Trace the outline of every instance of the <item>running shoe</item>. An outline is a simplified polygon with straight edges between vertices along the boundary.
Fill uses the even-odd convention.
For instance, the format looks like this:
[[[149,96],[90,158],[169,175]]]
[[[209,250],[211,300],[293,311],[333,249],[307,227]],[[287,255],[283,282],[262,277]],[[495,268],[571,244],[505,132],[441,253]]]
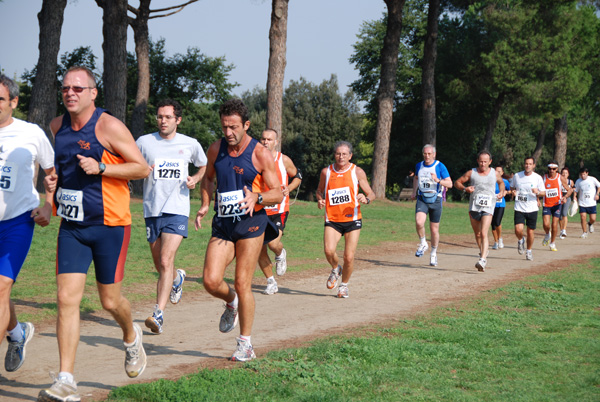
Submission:
[[[338,292],[337,297],[340,298],[348,298],[349,296],[349,291],[348,286],[344,285],[340,285],[338,289]]]
[[[55,401],[78,402],[82,399],[77,392],[77,385],[74,381],[70,383],[66,378],[60,377],[50,377],[53,378],[53,384],[50,388],[40,391],[38,395],[38,401],[46,402]]]
[[[558,251],[556,246],[555,243],[551,243],[550,246],[550,250],[553,251]]]
[[[479,270],[477,271],[484,272],[485,270],[486,264],[486,260],[482,258],[481,257],[475,265],[475,267]]]
[[[278,286],[276,281],[274,280],[272,281],[268,281],[265,289],[263,292],[263,294],[268,295],[272,295],[278,292]]]
[[[34,324],[28,322],[18,324],[22,327],[23,337],[20,341],[11,341],[10,337],[7,337],[8,347],[5,359],[5,370],[8,372],[13,372],[19,369],[24,362],[26,355],[26,346],[33,336],[35,331]]]
[[[499,248],[499,243],[497,242],[495,242],[493,246],[492,245],[491,249],[496,250],[500,249]]]
[[[155,310],[152,315],[145,320],[145,326],[150,329],[152,333],[159,334],[163,333],[163,316],[162,311],[158,310]]]
[[[237,347],[231,358],[232,361],[240,361],[245,362],[256,358],[252,345],[249,342],[238,337],[236,339],[237,343]]]
[[[126,355],[124,367],[127,374],[130,378],[135,378],[142,374],[146,366],[147,360],[145,351],[143,345],[143,335],[142,330],[138,324],[134,323],[133,325],[136,336],[134,344],[130,346],[125,346],[126,350]]]
[[[504,247],[503,239],[501,238],[500,237],[498,244],[499,249],[503,249]]]
[[[526,260],[528,260],[532,261],[533,259],[532,250],[527,250],[526,253]]]
[[[583,238],[587,238],[588,237],[588,233],[586,232],[585,232],[579,237]]]
[[[182,269],[177,269],[177,273],[180,279],[180,285],[176,286],[177,285],[173,285],[173,286],[170,293],[170,302],[174,304],[176,304],[180,302],[182,295],[182,287],[186,277],[186,272]]]
[[[589,223],[588,222],[589,233],[594,233],[594,228],[593,224]]]
[[[542,242],[542,246],[544,246],[544,247],[549,245],[549,242],[550,238],[546,236],[543,240]]]
[[[434,267],[438,265],[437,256],[436,254],[432,254],[430,257],[430,266],[432,266]]]
[[[561,240],[566,238],[567,236],[566,230],[561,230],[559,237]]]
[[[238,315],[238,309],[233,307],[226,303],[225,306],[225,310],[220,319],[219,330],[223,333],[227,333],[233,330],[237,326],[239,318]]]
[[[522,239],[518,241],[517,250],[518,248],[518,253],[522,255],[523,253],[524,255],[525,248],[524,239]]]
[[[336,269],[332,269],[332,270],[328,278],[326,285],[328,289],[332,289],[336,287],[338,279],[342,273],[342,268],[339,264]],[[335,271],[337,270],[338,272]]]
[[[276,256],[275,258],[276,268],[276,272],[278,276],[280,276],[284,275],[287,269],[286,253],[286,249],[282,249],[282,252],[280,256]]]
[[[428,249],[428,247],[427,243],[420,243],[415,254],[416,257],[422,257],[424,254]]]

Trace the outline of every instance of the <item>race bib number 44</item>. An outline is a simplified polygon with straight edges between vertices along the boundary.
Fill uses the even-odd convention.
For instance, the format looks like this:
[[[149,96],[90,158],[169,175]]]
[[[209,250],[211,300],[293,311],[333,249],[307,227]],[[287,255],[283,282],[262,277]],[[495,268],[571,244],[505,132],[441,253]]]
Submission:
[[[492,206],[493,197],[491,195],[487,194],[477,194],[475,197],[475,205],[483,207],[487,207]]]
[[[187,179],[187,171],[186,173],[187,166],[182,159],[162,159],[156,158],[154,166],[154,180],[176,180]]]
[[[328,191],[329,205],[332,206],[344,204],[352,202],[351,201],[350,191],[349,187],[345,187],[341,188],[329,190]]]
[[[244,194],[242,190],[237,190],[223,193],[218,193],[218,217],[230,217],[239,216],[244,214],[244,211],[241,209],[242,205],[238,203],[244,198]]]
[[[13,192],[15,188],[17,177],[17,166],[15,163],[7,161],[0,161],[0,190],[9,192]]]
[[[82,222],[84,218],[83,199],[83,192],[81,191],[58,188],[56,198],[58,203],[57,210],[57,215],[69,220]]]

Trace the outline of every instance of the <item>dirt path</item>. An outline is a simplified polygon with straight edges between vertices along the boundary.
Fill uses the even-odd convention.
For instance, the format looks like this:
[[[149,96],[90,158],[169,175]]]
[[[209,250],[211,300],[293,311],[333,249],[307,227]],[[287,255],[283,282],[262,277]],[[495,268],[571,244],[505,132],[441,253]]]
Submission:
[[[271,296],[261,295],[265,279],[255,279],[256,316],[252,340],[258,357],[275,348],[295,346],[320,336],[373,323],[386,323],[454,301],[529,275],[548,272],[591,257],[600,256],[600,232],[585,239],[571,237],[557,241],[558,253],[541,246],[542,237],[538,229],[533,253],[534,261],[530,262],[517,253],[514,235],[506,232],[506,249],[495,251],[491,249],[486,273],[478,273],[474,266],[477,254],[472,236],[443,237],[438,254],[439,266],[430,268],[428,254],[423,258],[414,257],[415,244],[393,243],[360,252],[357,257],[355,272],[350,283],[350,299],[337,299],[335,290],[326,290],[325,284],[329,271],[323,259],[316,263],[324,267],[317,273],[290,273],[279,279],[279,294]],[[140,379],[130,380],[123,369],[124,354],[120,328],[103,312],[97,313],[82,322],[81,339],[78,351],[75,376],[83,400],[102,399],[114,387],[161,378],[175,378],[203,367],[236,365],[226,360],[234,350],[238,328],[228,335],[218,332],[218,321],[223,310],[222,303],[203,292],[196,295],[186,294],[184,289],[182,303],[168,306],[165,315],[165,332],[158,336],[144,330],[144,342],[149,364]],[[58,354],[54,323],[37,324],[35,336],[27,347],[27,359],[23,367],[15,373],[0,372],[0,400],[5,401],[35,401],[39,390],[52,384],[48,372],[58,370]],[[150,305],[133,306],[134,320],[142,326]],[[186,281],[194,280],[200,269],[195,269]],[[4,356],[8,344],[3,341],[0,356]],[[574,225],[569,233],[578,233]]]

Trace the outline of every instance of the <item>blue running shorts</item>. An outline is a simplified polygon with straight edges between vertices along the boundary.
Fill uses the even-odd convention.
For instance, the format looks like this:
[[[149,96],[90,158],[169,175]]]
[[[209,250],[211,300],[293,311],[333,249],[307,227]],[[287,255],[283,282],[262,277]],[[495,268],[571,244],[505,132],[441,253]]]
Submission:
[[[4,221],[0,221],[0,275],[10,278],[15,281],[23,265],[31,245],[35,224],[33,218],[30,217],[32,211],[28,211],[14,218]]]

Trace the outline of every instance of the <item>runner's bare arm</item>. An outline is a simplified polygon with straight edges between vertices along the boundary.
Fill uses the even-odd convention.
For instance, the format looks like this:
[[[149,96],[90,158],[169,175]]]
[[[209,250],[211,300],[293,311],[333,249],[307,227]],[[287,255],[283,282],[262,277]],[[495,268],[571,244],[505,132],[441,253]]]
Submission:
[[[473,186],[465,186],[466,183],[470,181],[472,170],[469,170],[458,179],[456,180],[454,184],[456,188],[460,191],[463,191],[467,193],[471,193],[475,190]]]
[[[376,195],[371,188],[368,181],[366,174],[362,168],[356,166],[356,173],[360,189],[364,192],[357,194],[357,199],[360,203],[367,204],[376,199]]]
[[[284,196],[290,195],[288,194],[293,191],[299,187],[301,183],[301,177],[296,177],[298,173],[298,170],[291,159],[285,155],[283,155],[283,161],[288,177],[292,178],[292,180],[289,184],[286,190],[284,190]]]

